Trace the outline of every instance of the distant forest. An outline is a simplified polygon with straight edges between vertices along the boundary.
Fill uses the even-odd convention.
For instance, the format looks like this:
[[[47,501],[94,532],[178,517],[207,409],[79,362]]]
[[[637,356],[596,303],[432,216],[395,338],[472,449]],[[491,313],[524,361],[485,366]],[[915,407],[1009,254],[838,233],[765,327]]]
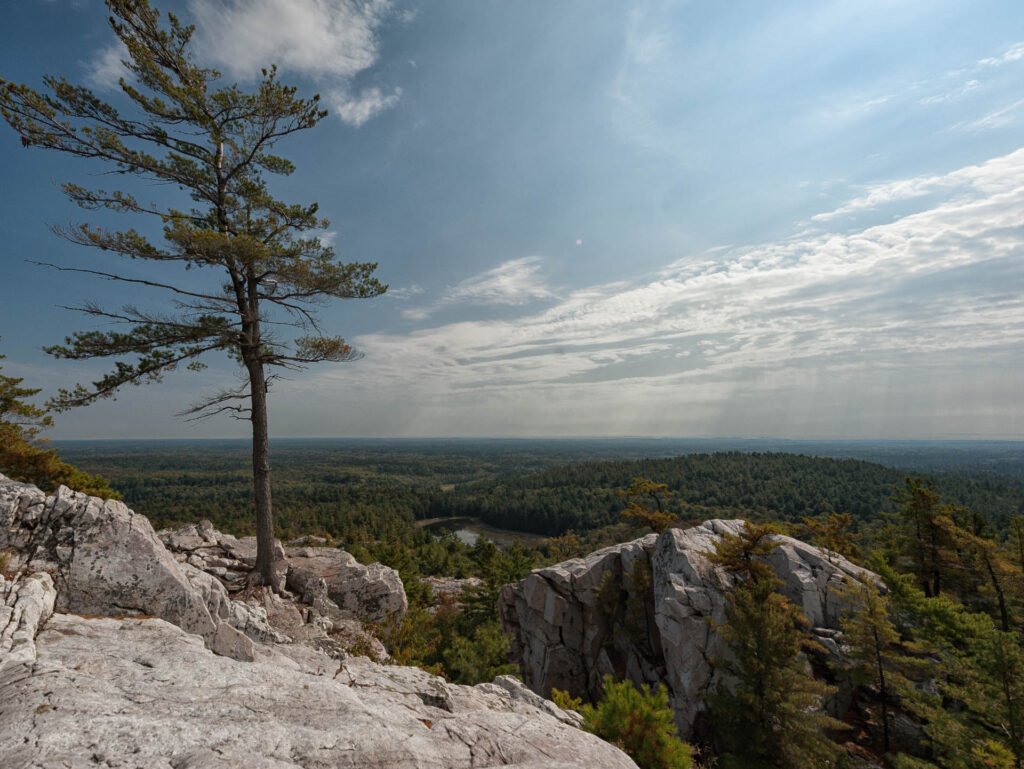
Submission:
[[[284,441],[273,445],[274,504],[278,533],[285,537],[314,532],[353,542],[400,539],[416,519],[472,516],[498,528],[555,536],[570,530],[582,534],[617,524],[626,501],[615,493],[639,476],[667,485],[672,494],[665,502],[684,521],[720,517],[749,517],[791,522],[831,512],[849,512],[859,524],[877,519],[879,513],[894,511],[893,488],[914,472],[863,461],[767,452],[720,452],[654,459],[606,460],[615,442],[549,441],[346,442]],[[207,517],[226,532],[251,533],[251,495],[248,446],[235,440],[202,442],[70,443],[61,445],[62,456],[85,470],[106,476],[129,504],[161,527]],[[1024,478],[977,471],[928,473],[945,502],[966,507],[985,516],[999,531],[1024,506]],[[931,453],[931,462],[962,467],[997,460],[983,454]],[[618,445],[625,454],[650,450],[651,442]]]
[[[555,536],[569,529],[581,532],[616,524],[625,501],[615,493],[640,476],[667,485],[672,495],[664,500],[667,509],[686,521],[712,518],[755,518],[792,523],[829,513],[850,513],[855,521],[868,522],[883,512],[894,512],[893,490],[908,473],[859,460],[840,460],[789,454],[731,452],[625,462],[600,462],[558,467],[517,478],[478,482],[436,498],[429,510],[433,516],[475,516],[494,526]],[[974,478],[947,473],[935,475],[936,488],[947,503],[963,506],[982,514],[999,529],[1004,528],[1009,517],[1022,511],[1024,480],[988,477]]]

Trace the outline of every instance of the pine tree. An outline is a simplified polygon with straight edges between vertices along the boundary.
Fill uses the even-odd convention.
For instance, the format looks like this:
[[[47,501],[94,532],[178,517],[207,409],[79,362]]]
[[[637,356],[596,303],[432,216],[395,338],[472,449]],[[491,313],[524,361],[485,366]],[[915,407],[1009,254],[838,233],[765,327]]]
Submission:
[[[120,495],[110,487],[105,477],[87,474],[62,461],[55,450],[47,447],[45,441],[38,438],[39,433],[52,425],[52,419],[47,410],[29,402],[41,390],[22,386],[23,378],[0,375],[0,471],[15,481],[32,483],[49,492],[61,485],[99,497],[119,499]],[[0,355],[0,361],[6,356]]]
[[[930,481],[907,477],[903,488],[898,488],[893,500],[900,505],[900,513],[907,531],[907,551],[921,586],[927,596],[937,596],[941,593],[943,578],[951,563],[950,551],[954,544],[953,530],[955,525],[952,519],[950,508],[939,504],[941,498]]]
[[[223,412],[250,421],[252,430],[254,500],[258,546],[255,580],[275,586],[267,411],[267,393],[276,368],[292,369],[322,361],[344,361],[358,357],[342,338],[323,334],[311,306],[320,299],[373,297],[387,289],[372,277],[375,263],[337,263],[333,251],[310,233],[327,226],[316,205],[287,204],[270,195],[264,175],[292,173],[293,164],[272,152],[277,141],[315,126],[326,114],[316,97],[304,99],[278,81],[275,68],[266,69],[252,94],[218,82],[219,73],[195,65],[191,51],[192,28],[169,14],[165,25],[145,0],[107,0],[112,29],[127,51],[127,75],[119,84],[132,113],[125,115],[84,88],[57,77],[45,77],[46,94],[0,79],[0,113],[20,135],[23,144],[99,161],[110,171],[181,189],[190,199],[182,208],[148,202],[122,190],[89,189],[70,182],[62,186],[68,197],[85,210],[107,209],[148,219],[163,226],[162,246],[136,229],[114,231],[85,224],[55,230],[71,242],[155,266],[174,264],[208,277],[201,289],[195,280],[170,282],[162,268],[145,277],[113,267],[51,267],[124,283],[139,291],[154,289],[173,300],[176,310],[169,313],[129,306],[109,310],[90,303],[78,309],[95,318],[126,325],[125,331],[79,331],[46,351],[62,359],[114,358],[113,371],[89,385],[61,391],[51,404],[59,411],[115,395],[123,385],[156,381],[181,363],[199,369],[203,354],[220,350],[241,366],[244,384],[198,402],[186,413],[197,418]],[[282,338],[271,331],[297,326],[298,338]]]
[[[661,533],[677,520],[677,516],[665,510],[663,499],[673,496],[666,484],[660,484],[644,478],[636,477],[630,486],[616,492],[619,496],[640,498],[630,500],[626,509],[621,512],[621,516],[636,527],[650,527],[655,533]]]
[[[836,554],[849,558],[855,558],[859,556],[859,552],[856,542],[861,539],[860,535],[850,532],[851,518],[850,513],[831,513],[826,516],[815,518],[803,518],[802,527],[813,542],[822,549],[829,563],[833,563]]]
[[[902,625],[913,633],[930,666],[930,676],[937,685],[939,692],[911,691],[904,702],[924,723],[934,757],[934,765],[946,769],[1021,769],[1024,761],[1024,684],[1019,677],[1024,665],[1024,650],[1017,634],[1000,631],[987,613],[969,613],[963,605],[946,595],[930,597],[890,569],[880,565],[879,572],[890,588],[892,603]],[[895,763],[901,768],[919,765],[905,758]]]
[[[895,697],[914,688],[906,673],[913,666],[899,649],[900,635],[890,617],[887,601],[876,586],[870,582],[848,583],[839,591],[845,610],[840,620],[846,652],[841,671],[859,686],[869,684],[877,690],[883,739],[883,751],[888,754],[891,749],[889,713]]]
[[[692,752],[689,746],[678,738],[672,710],[669,706],[667,691],[663,683],[657,688],[638,689],[628,680],[616,683],[610,675],[606,675],[603,682],[603,699],[596,705],[584,705],[580,708],[587,730],[616,745],[629,755],[641,769],[689,769],[692,765]],[[565,693],[561,693],[560,699],[570,705],[574,703]]]
[[[711,698],[712,711],[719,726],[719,744],[723,766],[736,767],[770,766],[815,769],[834,766],[840,750],[823,732],[827,729],[843,729],[846,725],[820,711],[821,700],[834,689],[806,674],[801,652],[811,645],[802,611],[777,591],[781,581],[762,559],[776,547],[774,526],[747,523],[740,536],[724,535],[710,559],[737,577],[738,582],[728,595],[725,624],[715,626],[728,645],[730,656],[713,660],[716,667],[736,681],[733,687],[722,687]]]

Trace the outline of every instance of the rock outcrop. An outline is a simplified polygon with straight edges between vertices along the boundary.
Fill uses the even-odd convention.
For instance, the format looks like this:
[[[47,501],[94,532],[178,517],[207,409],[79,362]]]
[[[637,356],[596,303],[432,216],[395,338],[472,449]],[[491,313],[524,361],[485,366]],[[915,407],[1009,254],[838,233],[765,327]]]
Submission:
[[[258,646],[255,663],[243,663],[210,654],[199,638],[159,619],[91,619],[56,613],[36,639],[38,658],[0,676],[0,764],[9,769],[101,766],[152,769],[300,769],[355,767],[362,769],[426,769],[510,766],[521,768],[626,769],[636,766],[616,748],[569,724],[570,717],[547,702],[540,708],[521,684],[507,680],[474,687],[454,686],[415,668],[381,666],[364,658],[350,658],[340,670],[337,661],[304,645]]]
[[[723,534],[739,534],[744,522],[715,520],[690,529],[670,529],[533,572],[517,584],[504,587],[500,598],[503,627],[513,635],[512,655],[519,663],[527,683],[535,692],[547,696],[553,686],[577,696],[599,697],[602,676],[627,677],[639,684],[666,683],[681,734],[689,736],[704,708],[704,695],[720,681],[709,659],[727,655],[727,647],[709,621],[725,622],[726,594],[736,579],[706,557]],[[814,633],[826,648],[838,649],[834,638],[841,606],[833,590],[846,578],[878,581],[877,576],[836,555],[827,556],[818,548],[783,535],[767,560],[782,581],[784,594],[803,608]]]
[[[194,590],[177,563],[158,539],[148,520],[117,501],[105,501],[61,487],[50,497],[34,486],[14,483],[0,475],[0,552],[8,552],[8,570],[51,574],[57,594],[55,611],[92,615],[148,615],[160,617],[190,632],[212,641],[218,628],[201,595]]]
[[[363,632],[352,614],[364,611],[383,620],[406,611],[398,575],[377,565],[355,568],[343,552],[332,548],[280,549],[283,570],[325,613],[298,597],[244,588],[241,577],[255,556],[249,542],[218,533],[207,523],[156,535],[147,520],[120,503],[103,501],[61,489],[52,496],[0,476],[0,555],[5,556],[0,577],[0,765],[7,769],[103,766],[149,769],[310,769],[332,767],[432,769],[507,766],[523,769],[636,769],[620,750],[579,729],[579,715],[563,711],[509,677],[473,687],[452,685],[419,669],[384,665],[344,652],[345,634]],[[369,593],[364,602],[346,600],[342,586]],[[286,560],[302,559],[293,574]],[[349,638],[365,647],[366,638]]]

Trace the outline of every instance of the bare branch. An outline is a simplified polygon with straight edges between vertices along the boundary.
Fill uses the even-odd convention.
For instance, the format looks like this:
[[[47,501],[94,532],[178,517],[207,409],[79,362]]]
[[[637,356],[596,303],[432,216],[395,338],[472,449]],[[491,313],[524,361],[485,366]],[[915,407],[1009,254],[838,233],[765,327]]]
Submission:
[[[205,294],[184,290],[170,284],[142,279],[134,278],[129,278],[111,273],[83,268],[67,267],[45,262],[30,261],[30,263],[64,272],[74,272],[95,275],[103,279],[143,285],[169,290],[177,294],[230,305],[231,301],[225,297]]]

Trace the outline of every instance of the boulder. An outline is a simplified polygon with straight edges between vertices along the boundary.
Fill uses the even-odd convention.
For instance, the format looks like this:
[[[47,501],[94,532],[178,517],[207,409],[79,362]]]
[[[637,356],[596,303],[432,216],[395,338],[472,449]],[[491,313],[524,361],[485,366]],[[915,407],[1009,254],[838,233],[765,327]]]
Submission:
[[[359,769],[457,769],[500,765],[525,769],[635,769],[635,764],[616,748],[573,726],[574,716],[544,702],[509,678],[474,687],[452,685],[419,669],[377,665],[366,658],[350,658],[340,670],[336,661],[304,645],[256,646],[256,660],[250,664],[212,655],[197,638],[160,619],[92,619],[56,613],[37,637],[38,659],[18,665],[17,675],[0,676],[0,753],[3,765],[14,769],[105,765],[154,769],[227,769],[239,766],[280,769],[355,767]]]
[[[309,546],[285,548],[275,541],[276,564],[283,582],[277,588],[295,591],[301,603],[312,609],[311,615],[302,619],[307,626],[316,622],[323,628],[338,627],[354,621],[380,623],[404,617],[408,604],[403,585],[397,571],[378,563],[363,566],[349,553],[335,547]],[[195,525],[188,525],[158,533],[161,540],[185,569],[194,585],[218,605],[209,607],[212,613],[230,621],[232,625],[256,640],[279,640],[250,629],[259,626],[234,621],[239,609],[225,615],[220,606],[228,599],[226,590],[221,597],[209,595],[207,584],[239,581],[242,574],[252,568],[256,559],[256,543],[253,537],[238,538],[216,531],[207,520]],[[267,613],[281,619],[285,624],[270,623],[290,635],[295,635],[294,617],[284,617],[268,605]],[[301,542],[317,542],[317,537],[296,539]],[[237,591],[242,585],[237,584],[231,588]],[[252,606],[250,595],[245,603]]]
[[[49,497],[34,486],[14,483],[0,475],[0,550],[12,551],[17,564],[33,572],[46,571],[52,575],[57,593],[56,611],[102,616],[123,615],[148,615],[160,617],[204,638],[213,637],[217,625],[207,608],[205,600],[190,584],[177,563],[158,538],[148,520],[118,501],[97,499],[61,486]]]
[[[703,696],[721,680],[708,660],[728,654],[727,646],[709,621],[724,623],[727,594],[736,579],[707,557],[723,534],[739,534],[745,522],[714,520],[689,529],[671,529],[532,572],[522,582],[504,587],[499,600],[503,628],[513,636],[510,654],[519,663],[527,685],[542,696],[549,696],[553,686],[576,696],[599,698],[604,674],[648,685],[666,684],[681,734],[689,738],[699,717],[706,709]],[[834,639],[841,607],[834,590],[845,578],[880,582],[877,576],[838,556],[789,537],[778,536],[779,544],[766,559],[782,582],[781,590],[804,610],[814,633],[828,646],[839,649]]]
[[[251,640],[284,642],[287,638],[270,627],[264,610],[231,600],[221,582],[186,562],[179,562],[155,533],[147,518],[132,511],[122,502],[91,497],[62,486],[50,497],[34,486],[13,482],[0,474],[0,551],[8,553],[8,569],[51,575],[55,591],[54,610],[93,616],[157,616],[203,638],[213,649],[237,658],[251,658]],[[201,552],[219,552],[218,534],[207,521],[173,533],[174,544],[194,557]]]
[[[317,599],[326,598],[357,619],[380,623],[395,619],[402,620],[408,609],[408,601],[398,571],[378,563],[363,566],[349,553],[338,548],[302,547],[287,549],[288,568],[287,587],[302,596],[304,602],[315,606]]]
[[[465,592],[483,587],[485,581],[476,577],[461,578],[438,576],[420,577],[420,582],[428,586],[434,599],[448,601],[458,604],[462,596]]]

